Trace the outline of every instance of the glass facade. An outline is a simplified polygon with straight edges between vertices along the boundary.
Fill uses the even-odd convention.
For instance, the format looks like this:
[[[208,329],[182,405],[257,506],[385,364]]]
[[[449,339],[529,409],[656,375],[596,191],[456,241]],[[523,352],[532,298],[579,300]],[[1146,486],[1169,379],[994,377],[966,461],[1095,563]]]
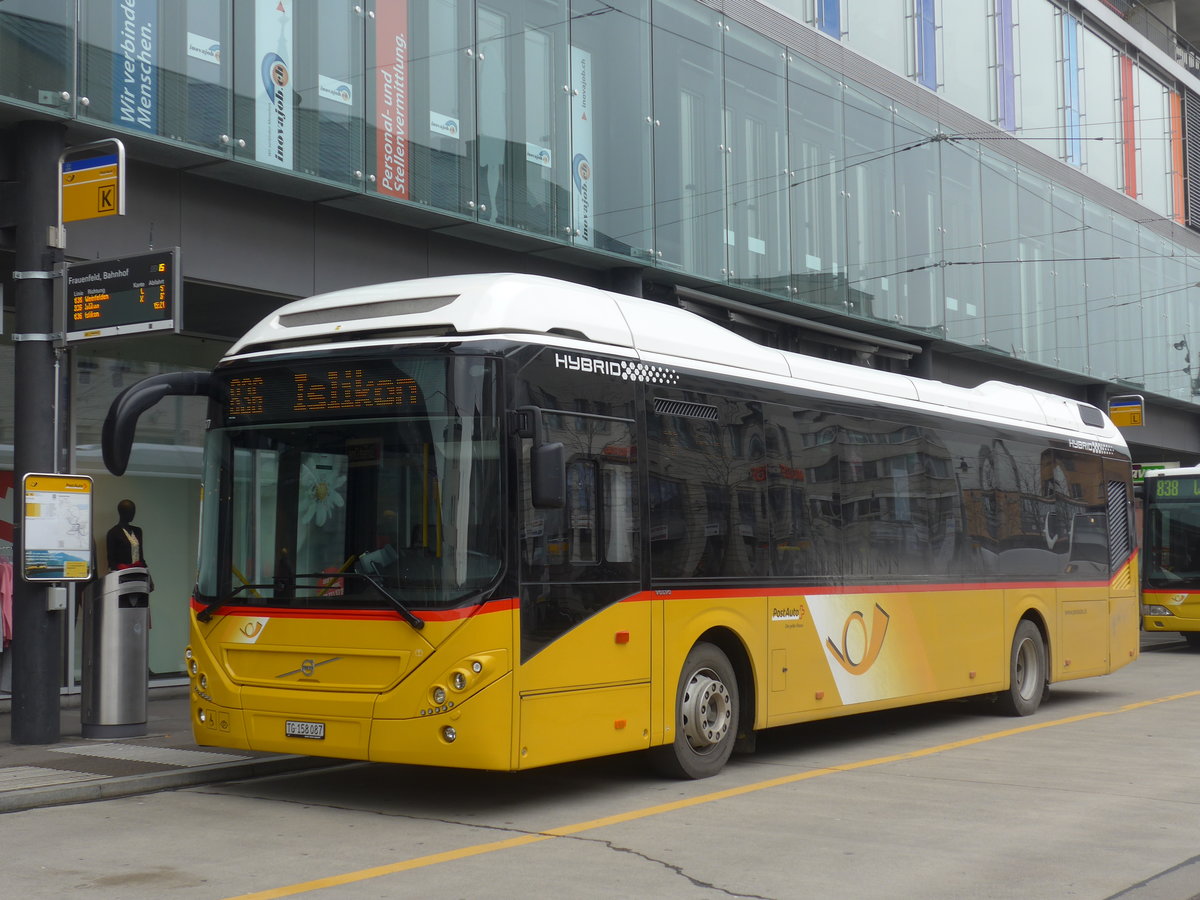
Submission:
[[[1192,399],[1191,378],[1157,374],[1164,347],[1192,334],[1187,310],[1199,300],[1196,242],[1166,240],[1154,221],[1182,217],[1180,89],[1148,60],[1125,55],[1078,10],[1049,0],[767,0],[766,5],[811,29],[815,40],[841,43],[1146,207],[1146,215],[1123,216],[1013,160],[992,132],[955,129],[807,57],[777,35],[763,34],[695,0],[244,0],[7,0],[0,8],[0,94],[6,104],[39,107],[130,135],[181,144],[226,160],[338,186],[381,203],[405,204],[584,251],[703,283],[728,285],[903,328],[1091,377],[1133,382],[1180,399]]]
[[[734,286],[779,308],[836,313],[1165,397],[1197,403],[1200,391],[1200,320],[1200,240],[1162,225],[1183,220],[1182,89],[1155,60],[1130,56],[1075,4],[1034,0],[764,0],[763,22],[783,14],[799,25],[768,35],[694,0],[6,0],[0,6],[0,102],[17,122],[25,109],[79,120],[113,134],[170,145],[364,198],[526,236],[533,246],[590,252],[595,266],[635,266],[698,286]],[[152,509],[164,495],[193,523],[201,426],[184,404],[156,408],[148,449],[134,450],[135,476],[99,488],[100,512],[130,491],[151,534],[171,533],[188,553],[195,535]],[[78,409],[101,409],[137,374],[210,366],[212,359],[181,359],[180,341],[134,360],[103,347],[78,358],[71,387]],[[860,54],[954,106],[953,125],[909,106],[798,51],[814,41]],[[12,384],[0,378],[0,553],[11,538]],[[1004,148],[1019,139],[1112,192],[1073,190]],[[191,560],[162,558],[165,540],[148,552],[164,602],[190,591]],[[152,669],[172,672],[182,615],[156,605]],[[76,412],[78,469],[104,479],[96,454],[98,422]],[[0,337],[0,366],[12,365],[11,342]],[[981,121],[964,131],[963,112]]]

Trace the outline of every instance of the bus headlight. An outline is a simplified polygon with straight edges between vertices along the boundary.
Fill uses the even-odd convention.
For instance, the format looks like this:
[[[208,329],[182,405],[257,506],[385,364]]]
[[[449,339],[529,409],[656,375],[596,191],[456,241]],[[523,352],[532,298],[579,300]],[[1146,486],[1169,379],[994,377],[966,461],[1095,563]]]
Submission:
[[[1150,604],[1143,605],[1143,615],[1168,616],[1173,617],[1174,613],[1166,607],[1160,605]]]
[[[445,688],[436,685],[432,690],[431,695],[435,706],[440,706],[444,704],[446,699],[446,693]]]
[[[452,743],[456,740],[457,736],[456,730],[451,726],[445,726],[442,730],[442,735],[447,743]]]
[[[467,680],[466,674],[460,671],[456,671],[452,673],[451,678],[452,687],[458,691],[462,691],[466,688]]]

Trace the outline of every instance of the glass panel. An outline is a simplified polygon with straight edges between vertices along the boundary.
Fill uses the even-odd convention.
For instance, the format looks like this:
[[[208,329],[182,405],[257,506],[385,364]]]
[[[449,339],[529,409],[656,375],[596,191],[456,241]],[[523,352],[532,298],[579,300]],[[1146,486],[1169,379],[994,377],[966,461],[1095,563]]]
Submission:
[[[1055,7],[1045,0],[1018,0],[1015,4],[1017,17],[1019,114],[1020,136],[1031,139],[1033,146],[1049,154],[1055,154],[1061,126],[1059,91],[1061,87],[1059,38],[1060,34]]]
[[[941,5],[943,93],[953,104],[984,120],[989,118],[993,75],[989,65],[992,43],[992,32],[988,15],[989,0],[955,0]]]
[[[939,82],[937,51],[937,23],[934,0],[913,0],[913,44],[915,61],[911,74],[920,84],[931,90],[937,91]]]
[[[1175,278],[1175,284],[1182,284],[1182,274],[1173,264],[1168,269],[1170,246],[1166,240],[1142,226],[1139,230],[1139,262],[1141,293],[1136,304],[1141,314],[1141,340],[1144,351],[1144,366],[1139,377],[1133,380],[1140,381],[1148,390],[1169,395],[1173,386],[1180,387],[1183,377],[1178,371],[1169,372],[1162,362],[1168,358],[1168,347],[1179,338],[1168,315],[1169,295],[1163,293],[1171,281],[1168,273]]]
[[[434,0],[409,4],[377,0],[368,50],[374,66],[368,78],[371,88],[371,154],[373,162],[372,189],[381,195],[402,200],[411,200],[455,213],[469,213],[475,195],[474,36],[472,0]]]
[[[656,124],[654,143],[655,238],[656,261],[659,265],[724,282],[726,276],[723,117],[721,39],[716,13],[688,0],[660,0],[654,7],[653,51],[654,65],[654,116]]]
[[[1187,260],[1185,288],[1172,295],[1173,305],[1178,302],[1183,308],[1171,317],[1182,330],[1178,344],[1173,342],[1170,356],[1173,364],[1182,359],[1184,373],[1187,379],[1181,398],[1195,402],[1200,395],[1200,320],[1194,311],[1200,310],[1200,256],[1189,254]],[[1191,347],[1196,347],[1197,359],[1192,359]]]
[[[912,26],[908,20],[906,0],[875,0],[870,3],[849,3],[845,14],[846,43],[858,52],[901,75],[909,75],[906,57]]]
[[[899,313],[895,274],[897,267],[894,176],[894,140],[891,109],[886,99],[864,88],[847,84],[845,92],[845,167],[847,215],[847,250],[850,310],[854,314],[887,321],[896,321]]]
[[[1140,246],[1138,224],[1121,216],[1113,216],[1114,286],[1114,313],[1115,370],[1104,376],[1112,380],[1120,380],[1139,387],[1145,370],[1142,356],[1143,310],[1139,260]]]
[[[814,0],[815,10],[814,23],[818,29],[837,40],[841,39],[842,34],[841,21],[841,0]]]
[[[1080,140],[1080,114],[1081,110],[1079,77],[1080,69],[1079,46],[1079,36],[1082,29],[1076,17],[1064,12],[1059,16],[1062,27],[1062,66],[1064,137],[1063,158],[1072,165],[1079,165],[1082,160],[1082,150]]]
[[[74,95],[74,37],[75,3],[71,0],[9,0],[0,6],[0,94],[22,101],[68,112],[72,111],[62,94]]]
[[[727,213],[727,239],[731,282],[782,296],[789,295],[789,229],[786,185],[787,143],[785,55],[781,46],[731,22],[725,42],[726,147],[726,174],[729,207]]]
[[[307,9],[297,24],[297,60],[294,91],[297,99],[295,131],[297,171],[342,183],[358,184],[362,177],[363,157],[363,17],[344,0],[316,0],[315,10]]]
[[[650,60],[649,0],[573,0],[571,35],[571,186],[573,239],[577,244],[641,259],[650,258],[653,242],[652,174],[652,111]]]
[[[290,170],[294,161],[297,100],[295,93],[295,22],[288,9],[273,0],[255,0],[234,6],[234,138],[236,155],[268,165]]]
[[[1084,171],[1110,188],[1120,189],[1120,142],[1119,85],[1115,50],[1107,43],[1087,29],[1083,29],[1082,120],[1081,132],[1083,148]]]
[[[1053,366],[1055,352],[1054,265],[1052,243],[1052,208],[1050,202],[1051,187],[1049,182],[1031,173],[1021,171],[1018,177],[1018,209],[1020,236],[1018,255],[1021,288],[1019,313],[1016,321],[1007,323],[1013,330],[1008,338],[1016,356]]]
[[[1191,374],[1187,366],[1178,365],[1179,353],[1174,348],[1175,343],[1186,338],[1189,328],[1189,295],[1196,282],[1188,280],[1189,270],[1188,260],[1180,247],[1164,240],[1161,245],[1165,255],[1161,259],[1162,281],[1151,289],[1147,297],[1154,308],[1158,309],[1160,322],[1157,339],[1147,336],[1146,359],[1158,391],[1185,400],[1191,400]]]
[[[565,237],[570,219],[567,188],[569,167],[568,58],[565,0],[492,0],[477,5],[477,105],[479,140],[476,201],[479,220],[549,235]]]
[[[1019,327],[1021,286],[1018,253],[1017,175],[1015,167],[1001,158],[983,152],[981,172],[983,223],[983,261],[985,296],[985,318],[984,345],[1005,355],[1015,355],[1014,338]]]
[[[1087,333],[1087,313],[1085,299],[1085,262],[1083,205],[1081,196],[1055,185],[1052,196],[1053,212],[1053,230],[1052,247],[1053,257],[1054,306],[1057,336],[1053,364],[1076,373],[1085,371],[1087,360],[1085,341]]]
[[[939,165],[939,144],[932,136],[938,132],[937,124],[912,110],[900,109],[895,116],[897,232],[897,260],[891,271],[895,273],[900,322],[911,327],[931,330],[944,328],[943,288],[938,263],[942,257],[941,214],[941,191]]]
[[[1140,151],[1139,199],[1153,210],[1163,215],[1170,215],[1171,128],[1168,99],[1166,88],[1142,68],[1137,68],[1139,110],[1138,114],[1138,144]]]
[[[838,76],[797,55],[790,55],[789,61],[790,194],[793,249],[794,296],[800,301],[845,309],[848,302],[846,280],[845,192],[842,87]]]
[[[943,187],[941,212],[944,248],[943,257],[948,264],[944,271],[945,311],[945,332],[946,338],[977,347],[984,342],[983,263],[981,186],[979,154],[976,145],[944,141],[940,146]]]
[[[80,104],[83,115],[132,131],[159,135],[213,149],[225,147],[230,133],[230,66],[222,51],[230,45],[230,0],[194,0],[173,4],[131,0],[100,0],[80,7]]]
[[[1085,296],[1087,308],[1086,320],[1087,332],[1081,336],[1086,348],[1088,362],[1083,371],[1104,379],[1112,377],[1116,370],[1116,307],[1112,231],[1112,214],[1108,209],[1092,201],[1084,201],[1084,216]]]

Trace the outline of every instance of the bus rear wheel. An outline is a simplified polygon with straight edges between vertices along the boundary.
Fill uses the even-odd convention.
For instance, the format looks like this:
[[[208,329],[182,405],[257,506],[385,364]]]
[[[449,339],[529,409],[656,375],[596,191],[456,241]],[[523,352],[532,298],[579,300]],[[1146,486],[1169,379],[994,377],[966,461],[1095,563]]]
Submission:
[[[1010,653],[1010,685],[1007,691],[999,695],[998,702],[1002,713],[1015,716],[1029,716],[1038,709],[1047,690],[1048,678],[1047,654],[1045,644],[1040,631],[1034,623],[1026,619],[1019,623],[1015,632]]]
[[[740,697],[735,672],[727,656],[715,644],[698,643],[690,651],[685,661],[677,688],[674,738],[671,743],[651,750],[652,760],[659,771],[672,777],[697,779],[709,777],[720,771],[729,758],[736,739],[740,712]]]

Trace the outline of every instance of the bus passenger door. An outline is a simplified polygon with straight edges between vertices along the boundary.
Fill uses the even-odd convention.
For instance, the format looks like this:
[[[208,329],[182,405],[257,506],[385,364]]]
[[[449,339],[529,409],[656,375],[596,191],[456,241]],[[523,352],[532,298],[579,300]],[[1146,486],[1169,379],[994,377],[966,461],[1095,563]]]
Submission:
[[[640,543],[634,422],[630,420],[541,410],[543,437],[523,440],[521,472],[520,563],[520,662],[518,682],[521,713],[519,766],[525,767],[648,746],[651,648],[651,605],[640,593]],[[563,443],[566,481],[565,503],[562,508],[534,508],[530,488],[530,453],[533,440]]]
[[[1122,481],[1105,481],[1098,479],[1094,490],[1105,495],[1093,497],[1086,510],[1075,512],[1063,529],[1067,543],[1066,583],[1059,588],[1059,642],[1055,678],[1070,679],[1109,672],[1136,658],[1138,645],[1138,606],[1136,565],[1132,555],[1133,537],[1127,484]]]

